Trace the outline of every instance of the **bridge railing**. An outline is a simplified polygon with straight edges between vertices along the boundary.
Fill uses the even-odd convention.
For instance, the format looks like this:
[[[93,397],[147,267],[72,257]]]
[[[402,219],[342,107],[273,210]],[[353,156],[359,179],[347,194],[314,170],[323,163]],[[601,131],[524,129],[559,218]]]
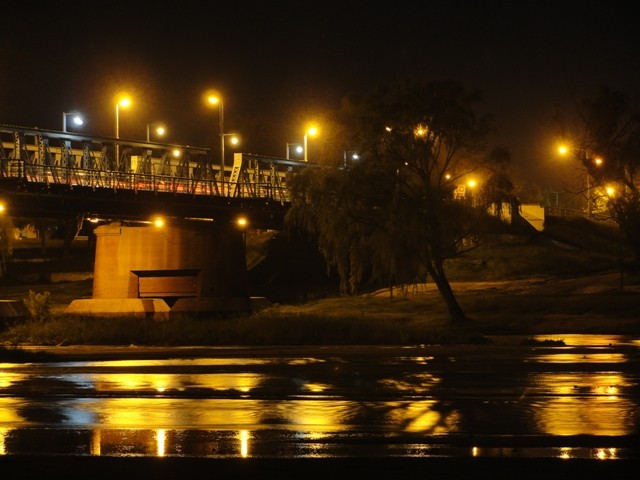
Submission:
[[[105,171],[42,165],[29,165],[22,161],[0,161],[0,179],[17,179],[26,181],[31,183],[65,185],[72,187],[88,187],[94,189],[130,190],[135,192],[144,191],[163,193],[241,198],[252,198],[267,199],[285,203],[290,201],[290,191],[286,186],[274,185],[268,181],[249,184],[242,182],[233,183],[228,181],[222,182],[215,179],[202,179],[191,177],[181,177],[141,173]]]
[[[289,179],[302,169],[318,166],[301,161],[237,153],[232,166],[224,171],[208,159],[211,151],[207,149],[109,138],[89,137],[71,133],[0,125],[0,179],[14,179],[24,182],[122,190],[168,192],[176,194],[205,195],[222,197],[267,199],[285,203],[290,202]]]

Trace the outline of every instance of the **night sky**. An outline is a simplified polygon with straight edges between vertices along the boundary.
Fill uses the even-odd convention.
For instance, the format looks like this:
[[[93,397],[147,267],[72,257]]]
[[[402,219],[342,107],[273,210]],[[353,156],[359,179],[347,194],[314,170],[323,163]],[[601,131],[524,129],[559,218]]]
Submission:
[[[346,93],[363,91],[411,77],[434,81],[453,79],[462,82],[467,89],[484,91],[483,112],[494,114],[500,142],[510,148],[515,163],[544,183],[553,165],[549,159],[550,121],[556,107],[566,108],[593,95],[601,83],[636,97],[640,83],[640,30],[633,2],[603,1],[448,1],[374,2],[184,2],[21,1],[4,5],[0,33],[0,123],[62,130],[62,112],[81,110],[88,120],[81,131],[89,135],[114,136],[114,99],[117,91],[129,91],[135,104],[120,115],[120,138],[145,139],[147,122],[164,121],[170,130],[166,142],[184,145],[217,146],[218,113],[201,100],[207,88],[219,89],[224,97],[225,131],[241,133],[244,152],[284,157],[287,143],[301,141],[305,122],[330,109],[337,109]]]

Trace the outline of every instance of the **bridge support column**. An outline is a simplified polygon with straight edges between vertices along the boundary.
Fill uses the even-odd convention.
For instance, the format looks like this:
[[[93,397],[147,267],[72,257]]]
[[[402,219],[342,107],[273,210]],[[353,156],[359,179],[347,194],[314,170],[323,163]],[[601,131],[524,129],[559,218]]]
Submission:
[[[250,310],[247,279],[245,248],[243,232],[230,222],[184,222],[163,227],[147,226],[125,226],[118,224],[105,225],[95,228],[96,252],[92,299],[72,301],[66,312],[96,315],[135,314],[164,318],[174,314],[202,314]]]

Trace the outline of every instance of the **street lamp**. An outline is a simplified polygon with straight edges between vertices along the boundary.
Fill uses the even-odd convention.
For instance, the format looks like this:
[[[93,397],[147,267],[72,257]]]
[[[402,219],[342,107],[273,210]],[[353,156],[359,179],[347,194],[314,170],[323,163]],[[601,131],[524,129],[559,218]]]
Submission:
[[[586,149],[575,149],[576,155],[579,155],[580,160],[586,168],[586,186],[587,208],[587,215],[590,217],[592,213],[591,184],[591,171],[598,169],[603,165],[603,159],[599,155],[591,156],[589,151],[588,153]],[[570,152],[570,147],[565,144],[561,144],[556,148],[560,156],[567,156]],[[592,165],[594,169],[589,168]]]
[[[219,111],[219,124],[220,146],[221,168],[220,178],[223,182],[225,178],[225,163],[224,126],[224,110],[223,101],[221,96],[216,94],[210,94],[207,98],[208,102],[213,105],[218,105]]]
[[[147,124],[146,127],[146,139],[148,143],[150,140],[150,126],[155,125],[155,129],[154,130],[155,134],[159,137],[161,137],[166,133],[166,129],[162,124]]]
[[[232,133],[225,133],[224,135],[223,133],[223,138],[226,137],[230,137],[228,141],[229,141],[232,146],[236,146],[239,144],[240,140],[238,134]]]
[[[83,125],[84,122],[82,117],[80,113],[78,112],[63,112],[62,115],[62,128],[63,132],[67,132],[67,116],[69,116],[73,115],[72,122],[74,125],[79,126]]]
[[[290,154],[291,152],[290,147],[295,146],[295,152],[299,155],[303,153],[304,151],[303,146],[298,143],[287,143],[286,146],[286,159],[290,159]]]
[[[115,133],[116,139],[119,139],[119,111],[120,107],[127,108],[131,105],[131,101],[129,97],[125,96],[116,102],[115,107]],[[116,141],[115,152],[115,158],[116,162],[119,162],[119,145]]]
[[[344,158],[344,166],[347,167],[348,165],[348,160],[353,161],[359,160],[359,158],[360,158],[358,153],[354,151],[345,151],[343,152]]]
[[[234,133],[226,133],[228,134],[223,134],[223,142],[225,137],[229,137],[228,141],[229,141],[232,146],[235,147],[240,143],[240,139],[238,135]]]
[[[304,135],[304,161],[307,162],[308,160],[308,136],[314,136],[316,135],[318,131],[316,127],[313,126],[308,128]]]
[[[119,139],[119,113],[120,107],[124,108],[128,108],[131,103],[130,97],[124,97],[115,103],[115,135],[116,139]]]

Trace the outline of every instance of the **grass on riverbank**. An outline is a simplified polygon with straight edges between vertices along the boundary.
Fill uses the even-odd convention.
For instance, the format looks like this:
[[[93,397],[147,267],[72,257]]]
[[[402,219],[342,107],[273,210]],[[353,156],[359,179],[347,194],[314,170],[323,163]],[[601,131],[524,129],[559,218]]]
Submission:
[[[77,318],[64,316],[64,309],[73,299],[91,296],[91,281],[30,285],[5,285],[0,288],[1,298],[17,300],[25,298],[30,290],[49,293],[52,304],[52,318],[46,321],[29,321],[0,330],[0,343],[10,347],[26,344],[55,345],[147,345],[152,346],[281,345],[405,345],[471,343],[487,342],[487,336],[500,334],[529,335],[560,335],[564,333],[601,333],[640,334],[640,321],[637,314],[640,309],[640,277],[627,273],[621,276],[619,250],[610,247],[617,244],[610,230],[587,230],[583,220],[569,228],[565,225],[550,225],[555,231],[554,237],[525,239],[513,237],[488,243],[448,265],[454,291],[470,321],[463,325],[450,325],[444,303],[432,283],[395,289],[391,298],[387,290],[349,297],[329,297],[293,304],[282,303],[250,315],[208,319],[182,318],[159,322],[137,318]]]
[[[120,317],[112,318],[83,318],[58,315],[47,321],[21,323],[0,332],[0,343],[14,347],[23,344],[54,345],[119,345],[164,346],[267,345],[400,345],[486,343],[490,335],[560,335],[564,333],[595,333],[640,334],[640,321],[636,318],[640,307],[640,292],[637,280],[628,278],[624,291],[620,291],[617,272],[568,278],[541,277],[503,282],[454,282],[453,287],[470,320],[465,325],[450,325],[445,307],[433,285],[405,289],[403,294],[397,291],[391,299],[388,290],[355,297],[332,297],[295,305],[276,305],[250,315],[203,319],[183,318],[157,322],[149,319]]]

